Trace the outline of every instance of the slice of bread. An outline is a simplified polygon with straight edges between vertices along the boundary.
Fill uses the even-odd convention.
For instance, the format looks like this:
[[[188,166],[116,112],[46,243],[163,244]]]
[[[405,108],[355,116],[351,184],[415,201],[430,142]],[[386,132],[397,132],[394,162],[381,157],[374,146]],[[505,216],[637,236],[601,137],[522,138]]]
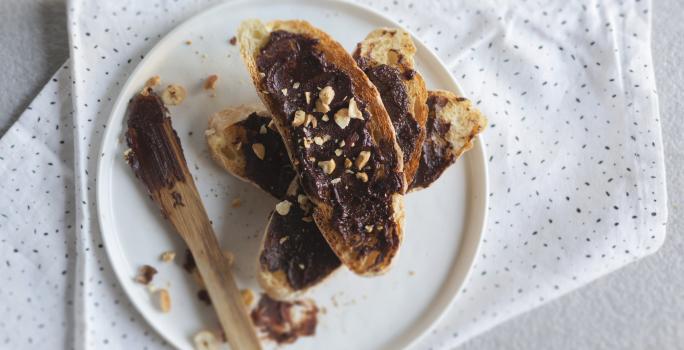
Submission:
[[[308,198],[301,190],[296,179],[294,178],[283,201],[279,203],[271,214],[261,244],[258,263],[259,269],[257,278],[261,286],[272,298],[281,300],[294,298],[325,279],[341,266],[340,261],[321,234],[312,217],[313,205]]]
[[[402,152],[397,144],[393,126],[376,89],[342,46],[325,33],[303,21],[274,21],[266,25],[256,19],[241,23],[237,36],[242,56],[260,97],[273,116],[274,122],[283,139],[304,191],[314,204],[313,217],[326,240],[342,262],[358,275],[374,275],[384,272],[390,265],[399,248],[403,233],[403,196],[406,186],[403,170]]]
[[[439,178],[446,169],[452,164],[466,151],[472,148],[472,140],[487,126],[487,121],[480,111],[472,106],[470,101],[451,92],[443,90],[429,91],[428,103],[429,114],[426,126],[427,133],[422,148],[419,168],[410,187],[411,191],[427,187]]]
[[[270,126],[271,118],[269,114],[260,103],[253,105],[242,105],[228,108],[211,116],[209,120],[209,126],[205,133],[210,152],[214,160],[221,166],[236,177],[253,184],[279,199],[284,197],[290,183],[295,176],[295,172],[291,164],[279,133]]]
[[[428,93],[422,76],[415,70],[414,57],[416,49],[410,34],[400,29],[392,28],[379,28],[369,33],[363,41],[358,44],[353,56],[359,65],[379,91],[384,105],[390,117],[397,137],[397,141],[403,153],[404,167],[404,173],[408,184],[412,182],[419,165],[421,148],[425,135],[425,125],[428,113],[426,102]]]

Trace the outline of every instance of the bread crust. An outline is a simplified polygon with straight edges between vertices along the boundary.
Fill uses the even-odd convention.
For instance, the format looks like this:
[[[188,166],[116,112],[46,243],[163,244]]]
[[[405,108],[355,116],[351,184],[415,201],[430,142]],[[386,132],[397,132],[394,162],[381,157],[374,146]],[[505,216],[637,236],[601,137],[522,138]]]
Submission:
[[[387,65],[398,69],[402,76],[409,75],[413,77],[402,81],[408,92],[410,117],[419,125],[419,133],[412,152],[408,154],[404,153],[404,172],[408,185],[412,182],[418,168],[420,159],[421,147],[425,138],[425,126],[428,115],[427,101],[428,93],[423,77],[415,69],[414,56],[417,50],[409,33],[397,28],[379,28],[369,33],[363,41],[359,43],[353,56],[358,61],[360,57],[369,67],[381,65]]]
[[[389,117],[383,105],[377,90],[342,46],[328,35],[305,21],[296,20],[288,21],[274,21],[265,25],[256,19],[241,22],[237,35],[242,57],[250,74],[259,96],[273,116],[275,124],[285,143],[290,158],[294,163],[295,141],[287,123],[287,116],[283,114],[281,106],[267,93],[264,80],[257,68],[257,58],[261,48],[267,41],[272,31],[278,30],[303,35],[317,40],[316,48],[323,54],[328,62],[350,77],[354,92],[367,106],[367,110],[372,117],[367,121],[366,126],[372,136],[374,143],[378,145],[382,142],[389,145],[393,148],[397,160],[395,169],[391,169],[393,173],[400,174],[403,189],[402,193],[392,193],[390,201],[393,211],[392,219],[396,228],[398,243],[403,239],[403,193],[406,189],[406,180],[403,174],[403,160],[402,153],[396,141],[396,136]],[[328,203],[311,198],[315,206],[314,219],[326,240],[343,263],[352,271],[361,275],[375,275],[385,272],[398,252],[400,244],[392,245],[390,250],[383,252],[373,251],[361,257],[358,251],[343,241],[341,232],[333,225],[333,207]]]

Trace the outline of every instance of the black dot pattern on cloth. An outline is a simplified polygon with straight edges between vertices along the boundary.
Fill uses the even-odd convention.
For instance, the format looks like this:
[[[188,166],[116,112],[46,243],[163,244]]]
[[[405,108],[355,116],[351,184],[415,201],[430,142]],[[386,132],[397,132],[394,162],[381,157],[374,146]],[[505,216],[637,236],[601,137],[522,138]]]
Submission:
[[[544,5],[525,3],[489,5],[475,1],[433,1],[429,3],[398,1],[361,1],[404,24],[445,61],[469,98],[489,117],[490,126],[485,134],[491,190],[488,227],[472,274],[445,320],[420,344],[420,348],[448,348],[493,325],[569,291],[656,250],[663,242],[666,217],[662,148],[649,39],[650,1],[625,1],[614,5],[555,2]],[[0,347],[23,348],[68,343],[94,348],[161,348],[169,346],[139,317],[118,285],[102,247],[95,207],[96,170],[100,141],[112,103],[123,83],[153,44],[179,22],[217,1],[189,3],[159,1],[123,5],[112,2],[73,2],[69,12],[74,76],[63,70],[0,143],[0,163],[7,178],[0,186],[10,204],[0,209],[1,249],[0,278],[13,288],[0,290],[8,320],[0,322]],[[73,116],[64,93],[70,84],[74,89]]]

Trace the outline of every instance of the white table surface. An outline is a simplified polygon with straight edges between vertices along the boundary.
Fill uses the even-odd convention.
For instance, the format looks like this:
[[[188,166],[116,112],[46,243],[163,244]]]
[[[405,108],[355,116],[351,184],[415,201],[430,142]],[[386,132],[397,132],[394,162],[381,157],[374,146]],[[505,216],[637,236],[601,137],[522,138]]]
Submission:
[[[602,348],[625,349],[680,349],[684,343],[684,245],[682,233],[684,218],[680,218],[684,188],[684,76],[684,23],[684,0],[653,0],[653,50],[663,129],[668,180],[670,215],[667,240],[657,253],[597,281],[588,286],[505,323],[463,345],[461,349],[589,349]],[[0,134],[4,133],[53,73],[68,57],[66,18],[63,0],[0,0],[0,61],[3,67],[0,71]]]

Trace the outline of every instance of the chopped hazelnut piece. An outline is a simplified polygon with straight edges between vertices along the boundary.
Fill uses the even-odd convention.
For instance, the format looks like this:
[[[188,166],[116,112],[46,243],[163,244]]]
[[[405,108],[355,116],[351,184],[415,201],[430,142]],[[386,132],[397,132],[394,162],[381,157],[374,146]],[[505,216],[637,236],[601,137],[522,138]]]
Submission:
[[[265,148],[263,144],[259,143],[255,143],[252,145],[252,149],[255,155],[261,160],[263,160],[265,156]]]
[[[144,265],[142,266],[141,266],[135,279],[136,282],[146,285],[151,282],[154,276],[157,272],[157,270],[153,267],[148,265]]]
[[[168,290],[162,288],[157,290],[156,293],[158,306],[160,310],[164,313],[168,313],[170,311],[171,307],[171,299]]]
[[[299,82],[295,82],[292,87],[294,89],[298,89],[300,85],[300,84]]]
[[[365,183],[366,182],[368,181],[368,175],[364,172],[360,172],[356,174],[356,178],[360,180]]]
[[[346,143],[344,142],[346,141],[342,140],[338,143],[339,145],[339,147],[344,147]]]
[[[335,121],[338,126],[342,129],[346,128],[349,125],[350,119],[348,112],[348,109],[344,108],[342,108],[335,113],[334,118]]]
[[[305,148],[310,148],[310,147],[313,142],[314,141],[309,138],[303,138],[303,143]]]
[[[186,90],[180,85],[172,84],[167,86],[167,87],[162,93],[161,97],[164,104],[169,105],[178,105],[183,102],[186,96]]]
[[[288,94],[288,89],[286,88],[282,88],[284,89],[281,89],[282,94],[285,96],[289,95]]]
[[[208,77],[207,78],[204,83],[204,89],[207,90],[214,90],[216,89],[216,85],[218,80],[218,76],[215,74],[213,74]]]
[[[267,134],[267,130],[266,125],[261,125],[260,130],[259,128],[259,133],[262,134]]]
[[[339,178],[336,178],[332,180],[331,181],[332,184],[336,184],[340,182],[341,180],[341,178],[337,177]]]
[[[210,129],[205,130],[205,136],[210,136],[216,134],[216,130],[214,128],[210,128]]]
[[[315,136],[313,140],[315,144],[319,145],[320,146],[324,144],[323,138],[322,138],[319,136]]]
[[[338,148],[338,150],[337,148],[334,152],[336,156],[341,156],[343,152],[342,150]]]
[[[154,87],[160,84],[160,77],[157,75],[149,78],[145,84],[145,88]]]
[[[324,114],[321,118],[324,122],[328,122],[329,120],[329,118],[327,114]]]
[[[330,111],[330,109],[329,105],[325,104],[324,105],[320,99],[318,100],[317,100],[315,105],[315,109],[317,112],[326,113]]]
[[[372,232],[373,230],[373,226],[371,225],[367,225],[364,227],[367,232]]]
[[[164,262],[171,262],[175,259],[176,253],[172,251],[166,251],[161,254],[160,259]]]
[[[263,78],[267,75],[265,73],[261,72],[259,72],[259,76],[262,78]]]
[[[313,128],[316,128],[317,126],[317,119],[311,114],[307,114],[306,116],[306,120],[304,124],[305,127],[311,124]]]
[[[286,242],[289,238],[289,236],[285,236],[279,239],[279,244],[282,244]]]
[[[326,105],[330,105],[330,104],[334,98],[335,94],[335,93],[332,87],[328,86],[325,86],[319,93],[319,100],[320,100],[322,104]]]
[[[305,268],[305,265],[300,263],[299,265],[298,263],[298,267],[302,270],[306,269]]]
[[[297,110],[294,114],[294,118],[292,124],[293,127],[297,127],[304,124],[304,123],[306,119],[306,113],[302,110]]]
[[[305,195],[300,194],[300,195],[297,196],[297,200],[300,205],[300,206],[304,206],[308,204],[309,202],[309,198]]]
[[[371,155],[370,151],[361,151],[357,157],[355,161],[355,165],[357,169],[361,170],[367,163],[369,160]]]
[[[254,294],[252,290],[248,288],[244,289],[243,288],[240,292],[244,303],[246,306],[250,306],[252,303],[254,299]]]
[[[349,102],[348,113],[351,119],[352,118],[359,119],[363,119],[363,116],[361,112],[358,108],[358,107],[354,98],[351,98]]]
[[[308,92],[305,92],[305,98],[307,105],[310,104],[311,96],[310,92],[306,91]]]
[[[350,159],[349,159],[345,159],[344,162],[345,168],[349,169],[350,167],[351,169],[352,163]]]
[[[204,330],[199,332],[193,337],[193,341],[195,346],[195,350],[218,350],[220,345],[216,337],[212,332]]]
[[[285,201],[282,201],[277,204],[275,209],[277,213],[283,216],[287,215],[289,213],[292,203],[287,200],[283,200]]]
[[[231,207],[234,208],[238,208],[242,205],[242,201],[241,198],[237,197],[231,201]]]
[[[331,160],[324,161],[320,161],[319,160],[318,165],[327,175],[332,174],[332,173],[335,169],[336,165],[334,159],[329,159]]]

